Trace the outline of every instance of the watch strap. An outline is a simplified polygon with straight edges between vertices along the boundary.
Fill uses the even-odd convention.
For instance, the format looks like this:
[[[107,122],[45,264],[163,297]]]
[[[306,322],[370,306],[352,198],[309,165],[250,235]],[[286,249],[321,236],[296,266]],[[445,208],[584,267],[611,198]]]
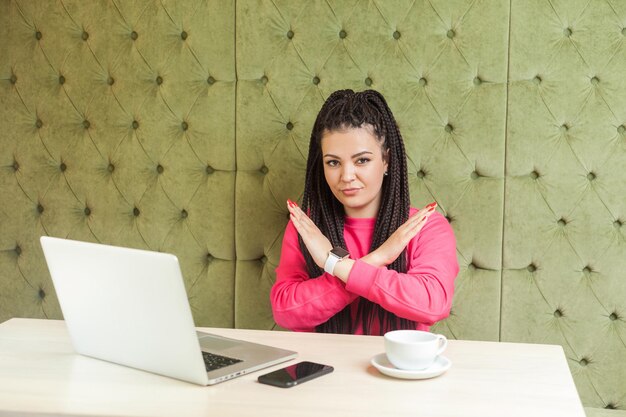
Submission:
[[[329,274],[334,275],[333,272],[336,265],[339,261],[342,258],[340,258],[333,254],[333,253],[329,252],[329,254],[326,260],[324,267],[324,271],[328,273]]]

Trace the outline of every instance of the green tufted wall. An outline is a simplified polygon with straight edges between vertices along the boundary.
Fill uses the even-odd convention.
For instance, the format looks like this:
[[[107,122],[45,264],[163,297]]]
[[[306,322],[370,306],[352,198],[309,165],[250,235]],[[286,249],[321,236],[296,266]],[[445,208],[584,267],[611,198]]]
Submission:
[[[435,199],[457,233],[460,269],[452,315],[433,329],[455,338],[562,344],[584,405],[593,409],[626,407],[626,161],[626,3],[617,0],[259,1],[68,1],[0,0],[0,321],[14,316],[60,318],[61,314],[38,243],[41,234],[176,253],[180,259],[196,323],[202,326],[274,328],[268,297],[287,219],[285,200],[300,198],[311,125],[324,99],[337,88],[377,89],[386,96],[399,122],[407,147],[413,205],[420,206]]]

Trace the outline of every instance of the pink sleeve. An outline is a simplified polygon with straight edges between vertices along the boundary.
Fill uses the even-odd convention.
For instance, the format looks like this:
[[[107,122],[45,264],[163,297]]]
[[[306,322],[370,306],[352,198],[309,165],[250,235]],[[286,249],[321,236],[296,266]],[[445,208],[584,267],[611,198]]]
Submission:
[[[298,235],[293,223],[289,220],[283,240],[280,262],[276,270],[276,281],[271,290],[270,297],[274,318],[277,324],[288,329],[298,331],[314,331],[315,326],[323,323],[350,304],[357,296],[345,290],[345,284],[337,278],[326,273],[314,279],[310,279],[306,268],[306,264],[298,242]]]
[[[456,244],[453,232],[446,219],[436,211],[428,220],[423,228],[407,247],[407,273],[402,273],[382,267],[376,267],[359,260],[355,262],[347,281],[346,289],[366,298],[398,316],[428,325],[432,324],[447,317],[450,311],[454,289],[454,282],[459,270],[456,254]]]

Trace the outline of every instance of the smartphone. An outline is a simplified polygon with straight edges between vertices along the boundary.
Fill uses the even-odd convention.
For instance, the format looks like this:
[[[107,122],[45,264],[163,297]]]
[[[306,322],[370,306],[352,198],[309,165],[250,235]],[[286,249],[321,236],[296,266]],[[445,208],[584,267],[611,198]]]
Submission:
[[[334,368],[330,366],[312,362],[304,361],[266,374],[265,374],[258,377],[258,382],[284,388],[288,388],[329,373],[333,372]]]

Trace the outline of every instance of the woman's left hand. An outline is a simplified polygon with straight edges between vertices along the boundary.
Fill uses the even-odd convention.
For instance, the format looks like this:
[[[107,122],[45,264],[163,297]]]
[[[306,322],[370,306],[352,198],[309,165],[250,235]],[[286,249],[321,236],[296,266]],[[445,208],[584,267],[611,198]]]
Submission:
[[[290,213],[290,218],[316,264],[323,269],[329,253],[332,248],[332,245],[328,238],[326,238],[315,224],[294,202],[288,199],[287,206]]]

